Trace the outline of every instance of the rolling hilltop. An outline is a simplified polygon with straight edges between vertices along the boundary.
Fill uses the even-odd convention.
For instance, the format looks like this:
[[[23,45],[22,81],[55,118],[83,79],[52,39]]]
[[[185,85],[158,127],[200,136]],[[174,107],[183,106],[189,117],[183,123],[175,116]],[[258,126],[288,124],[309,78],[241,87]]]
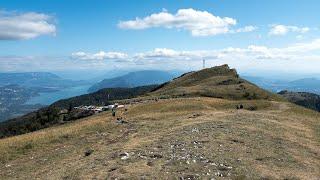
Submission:
[[[119,123],[111,116],[111,112],[104,112],[61,125],[51,127],[27,134],[6,138],[0,140],[0,176],[5,179],[23,179],[28,178],[53,179],[168,179],[317,179],[320,175],[319,171],[320,165],[320,134],[319,113],[287,102],[278,95],[270,93],[239,77],[236,71],[225,65],[186,74],[169,82],[130,97],[130,99],[114,98],[112,102],[126,103],[127,112],[120,108],[117,113],[121,114],[126,123]]]
[[[239,77],[235,69],[229,69],[228,65],[216,66],[218,67],[208,68],[200,71],[194,72],[186,73],[170,82],[164,84],[160,86],[151,94],[153,95],[166,96],[164,95],[171,96],[184,97],[182,96],[191,97],[198,96],[219,98],[239,100],[237,99],[267,99],[272,100],[279,99],[279,96],[266,91],[251,83]]]

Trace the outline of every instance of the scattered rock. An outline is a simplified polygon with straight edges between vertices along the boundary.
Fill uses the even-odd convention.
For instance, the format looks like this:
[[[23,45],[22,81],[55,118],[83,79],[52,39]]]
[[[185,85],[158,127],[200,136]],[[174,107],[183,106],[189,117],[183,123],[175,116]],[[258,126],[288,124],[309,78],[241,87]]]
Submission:
[[[195,113],[197,114],[193,114],[192,116],[189,116],[189,118],[196,118],[202,115],[199,113]]]
[[[219,172],[216,172],[215,175],[221,177],[223,177],[223,174]]]
[[[193,127],[192,132],[199,132],[198,128],[194,128]]]
[[[227,171],[228,169],[228,168],[224,166],[220,166],[217,168],[221,171]]]
[[[198,179],[198,176],[194,175],[185,175],[185,176],[178,178],[181,180],[191,180]]]
[[[112,168],[107,171],[110,172],[117,170],[117,168],[115,167]]]
[[[245,143],[243,141],[235,139],[233,139],[230,141],[237,143]]]
[[[224,125],[217,125],[217,128],[224,128]]]
[[[158,154],[153,154],[149,156],[154,159],[159,159],[163,157],[162,155]]]
[[[121,159],[121,160],[125,160],[129,158],[129,153],[125,152],[123,153],[122,153],[119,155]]]
[[[95,150],[89,149],[87,150],[86,150],[84,155],[87,156],[91,155],[94,151]]]
[[[236,109],[243,109],[245,107],[241,104],[239,105],[238,106],[237,104]]]
[[[149,161],[147,163],[148,166],[153,166],[155,164],[153,162]]]
[[[128,123],[128,122],[122,119],[118,118],[117,119],[117,123],[120,124],[124,124]]]

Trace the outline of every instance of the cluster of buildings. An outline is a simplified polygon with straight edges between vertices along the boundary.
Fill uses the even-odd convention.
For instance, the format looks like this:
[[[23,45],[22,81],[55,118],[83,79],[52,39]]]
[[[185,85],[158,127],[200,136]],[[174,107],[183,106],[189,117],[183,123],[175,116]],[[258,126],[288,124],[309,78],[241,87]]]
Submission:
[[[104,106],[96,106],[92,105],[88,106],[82,106],[74,107],[74,109],[78,109],[82,110],[93,111],[96,113],[101,113],[99,112],[110,110],[114,108],[123,108],[124,106],[125,105],[120,105],[116,103],[116,104]]]

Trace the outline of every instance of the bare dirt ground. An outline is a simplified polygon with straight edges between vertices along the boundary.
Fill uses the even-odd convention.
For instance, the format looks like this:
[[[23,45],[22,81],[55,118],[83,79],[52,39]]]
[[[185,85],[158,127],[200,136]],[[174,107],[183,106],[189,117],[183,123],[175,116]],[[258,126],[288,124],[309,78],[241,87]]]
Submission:
[[[110,112],[103,113],[75,122],[47,129],[32,133],[0,140],[0,179],[212,179],[320,179],[320,118],[319,113],[284,102],[256,101],[233,101],[210,98],[185,98],[183,99],[172,99],[146,102],[128,106],[128,111],[123,113],[124,118],[128,123],[119,124],[112,118]],[[253,106],[256,108],[238,110],[234,107],[240,103],[247,107]]]

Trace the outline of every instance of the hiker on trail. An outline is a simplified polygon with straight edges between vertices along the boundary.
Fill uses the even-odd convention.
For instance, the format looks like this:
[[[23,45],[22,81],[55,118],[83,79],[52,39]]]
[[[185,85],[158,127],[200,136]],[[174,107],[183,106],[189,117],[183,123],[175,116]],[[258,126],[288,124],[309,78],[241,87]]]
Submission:
[[[115,117],[116,115],[116,110],[114,106],[112,109],[112,116]]]
[[[118,106],[119,109],[118,110],[116,117],[116,122],[120,124],[127,123],[125,120],[125,116],[127,112],[127,108],[123,106]],[[119,108],[122,107],[124,108]]]
[[[116,117],[116,113],[118,105],[117,103],[113,105],[112,110],[112,116],[115,117]]]

